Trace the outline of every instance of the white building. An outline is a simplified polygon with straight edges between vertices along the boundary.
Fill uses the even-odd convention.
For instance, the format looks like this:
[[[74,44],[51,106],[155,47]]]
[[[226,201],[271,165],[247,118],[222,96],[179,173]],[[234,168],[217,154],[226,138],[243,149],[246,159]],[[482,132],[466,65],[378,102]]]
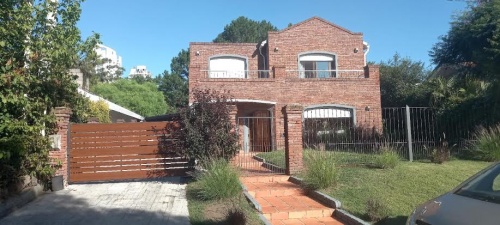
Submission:
[[[144,78],[151,78],[152,76],[151,72],[148,71],[146,67],[147,66],[141,65],[134,67],[131,70],[129,75],[127,76],[130,78],[137,77],[135,76],[140,76]]]
[[[101,44],[98,44],[96,51],[97,55],[101,57],[103,59],[107,59],[107,61],[102,65],[97,66],[95,70],[101,70],[101,69],[108,73],[108,74],[115,75],[118,69],[122,67],[122,57],[117,54],[115,50],[111,48]]]

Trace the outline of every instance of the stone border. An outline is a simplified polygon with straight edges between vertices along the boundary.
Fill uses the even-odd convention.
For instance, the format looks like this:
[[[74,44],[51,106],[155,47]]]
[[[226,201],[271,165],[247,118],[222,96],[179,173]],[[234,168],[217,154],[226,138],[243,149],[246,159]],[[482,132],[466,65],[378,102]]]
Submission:
[[[341,202],[334,198],[319,191],[308,191],[307,193],[309,197],[326,205],[335,209],[333,217],[338,219],[348,225],[371,225],[371,224],[351,214],[346,211],[341,209]],[[303,186],[303,180],[300,178],[291,175],[288,181],[298,185]]]
[[[10,214],[16,210],[24,206],[34,200],[46,192],[43,191],[43,186],[41,185],[36,185],[38,186],[31,187],[21,192],[19,195],[9,198],[4,202],[0,204],[0,219]]]
[[[263,216],[262,212],[262,208],[259,203],[255,200],[255,198],[251,196],[248,192],[248,189],[240,181],[241,188],[242,186],[244,196],[246,197],[249,202],[250,200],[250,202],[258,212],[259,219],[266,225],[273,225]]]

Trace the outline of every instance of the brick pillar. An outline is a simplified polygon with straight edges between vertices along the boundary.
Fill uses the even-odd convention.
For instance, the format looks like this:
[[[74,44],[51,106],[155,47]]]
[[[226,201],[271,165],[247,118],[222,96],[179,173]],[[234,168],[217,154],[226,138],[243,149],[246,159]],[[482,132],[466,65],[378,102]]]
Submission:
[[[371,78],[376,80],[377,84],[379,84],[380,80],[379,65],[368,65],[364,67],[365,73],[365,78]]]
[[[68,144],[67,146],[68,140],[68,135],[69,123],[70,117],[72,113],[70,109],[65,107],[57,107],[53,110],[57,120],[58,133],[53,136],[57,137],[52,139],[57,141],[56,145],[59,148],[55,148],[51,151],[49,153],[50,158],[56,163],[61,162],[61,168],[56,171],[56,175],[62,175],[64,180],[64,185],[67,186],[68,170]]]
[[[284,79],[286,77],[286,73],[285,66],[280,65],[278,66],[274,66],[273,68],[273,72],[274,78],[279,78],[277,79],[281,78]]]
[[[300,171],[303,167],[303,153],[302,130],[302,120],[303,106],[296,104],[291,104],[283,107],[284,120],[285,124],[285,140],[286,174],[289,175],[294,174]]]

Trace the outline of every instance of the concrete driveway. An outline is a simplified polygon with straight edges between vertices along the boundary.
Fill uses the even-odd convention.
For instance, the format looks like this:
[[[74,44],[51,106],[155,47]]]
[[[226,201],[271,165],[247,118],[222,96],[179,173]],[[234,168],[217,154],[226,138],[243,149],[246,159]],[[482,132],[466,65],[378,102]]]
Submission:
[[[70,185],[64,190],[46,194],[29,204],[0,220],[1,225],[87,225],[91,224],[128,225],[140,224],[149,225],[165,224],[174,225],[189,225],[185,184],[181,184],[181,178],[173,177],[152,181],[142,181],[109,183],[87,184]]]

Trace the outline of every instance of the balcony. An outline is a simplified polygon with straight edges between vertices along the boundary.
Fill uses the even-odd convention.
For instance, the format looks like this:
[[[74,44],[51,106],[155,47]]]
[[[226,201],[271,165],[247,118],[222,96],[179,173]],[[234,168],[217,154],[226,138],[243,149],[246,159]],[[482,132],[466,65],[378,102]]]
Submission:
[[[267,79],[271,79],[273,78],[272,71],[266,70],[243,70],[233,71],[211,70],[201,70],[203,79],[204,78],[213,79],[263,79],[263,80]]]
[[[345,79],[352,79],[352,78],[356,79],[365,78],[365,71],[363,70],[287,70],[286,73],[286,78],[291,79],[336,79],[340,78]]]

